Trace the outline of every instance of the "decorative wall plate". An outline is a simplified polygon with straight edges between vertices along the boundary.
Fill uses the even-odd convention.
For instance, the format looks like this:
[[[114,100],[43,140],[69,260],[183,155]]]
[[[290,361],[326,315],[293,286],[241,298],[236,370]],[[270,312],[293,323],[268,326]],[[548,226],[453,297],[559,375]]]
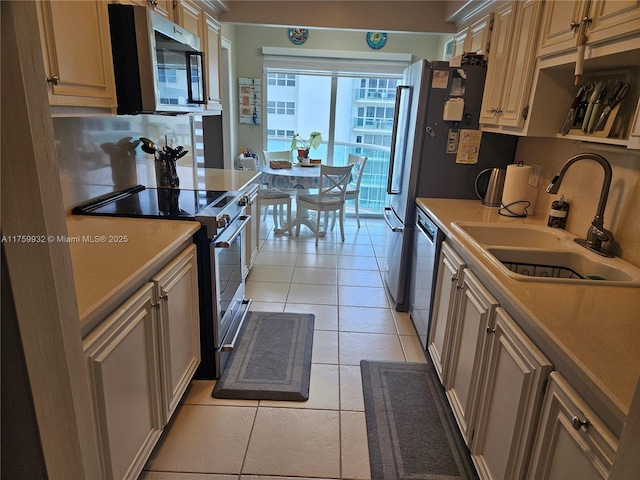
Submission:
[[[309,33],[308,29],[302,28],[290,28],[288,33],[289,39],[293,44],[298,45],[305,43],[308,38]]]
[[[367,32],[366,36],[366,40],[369,47],[376,50],[382,48],[386,43],[387,38],[387,34],[382,32]]]

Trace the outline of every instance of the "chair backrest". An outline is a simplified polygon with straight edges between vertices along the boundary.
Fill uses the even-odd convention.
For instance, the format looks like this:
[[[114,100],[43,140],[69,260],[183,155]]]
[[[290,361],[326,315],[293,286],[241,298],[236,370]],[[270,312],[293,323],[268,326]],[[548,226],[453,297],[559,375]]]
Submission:
[[[255,158],[253,157],[246,157],[242,158],[241,163],[243,170],[250,171],[257,171],[257,163]]]
[[[349,153],[347,165],[353,165],[353,171],[355,178],[356,190],[359,190],[363,172],[368,158],[366,157],[355,155]]]
[[[291,151],[287,150],[281,151],[267,151],[263,151],[264,155],[265,162],[267,163],[272,160],[280,160],[291,161]]]
[[[347,186],[351,178],[351,172],[354,165],[340,166],[329,166],[324,164],[320,166],[321,170],[320,175],[320,185],[319,194],[321,199],[324,197],[340,197],[343,202],[344,200]]]

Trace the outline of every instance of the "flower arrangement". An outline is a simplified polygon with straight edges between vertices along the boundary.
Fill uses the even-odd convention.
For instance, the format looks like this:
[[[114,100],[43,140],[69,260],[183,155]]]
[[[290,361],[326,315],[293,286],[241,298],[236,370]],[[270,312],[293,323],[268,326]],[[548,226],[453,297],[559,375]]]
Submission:
[[[307,158],[309,154],[310,148],[317,149],[322,141],[322,137],[320,132],[314,131],[310,133],[308,140],[304,140],[297,132],[292,139],[291,147],[291,151],[298,149],[298,156],[301,157]]]

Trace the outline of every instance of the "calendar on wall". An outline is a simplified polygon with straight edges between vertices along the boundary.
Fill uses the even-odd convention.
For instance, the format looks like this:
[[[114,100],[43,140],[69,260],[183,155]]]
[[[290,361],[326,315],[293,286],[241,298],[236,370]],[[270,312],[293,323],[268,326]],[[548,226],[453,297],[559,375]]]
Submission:
[[[239,123],[246,124],[261,125],[261,80],[257,78],[239,78]]]

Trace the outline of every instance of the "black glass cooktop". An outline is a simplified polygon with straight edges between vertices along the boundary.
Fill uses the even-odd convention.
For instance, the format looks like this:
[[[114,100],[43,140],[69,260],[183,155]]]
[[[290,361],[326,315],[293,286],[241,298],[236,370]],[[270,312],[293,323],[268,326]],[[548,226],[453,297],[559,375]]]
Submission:
[[[125,190],[104,195],[93,199],[73,209],[72,213],[76,215],[90,215],[174,219],[193,220],[200,211],[209,205],[225,200],[225,191],[171,189],[165,188],[161,189],[149,188],[140,185]]]

